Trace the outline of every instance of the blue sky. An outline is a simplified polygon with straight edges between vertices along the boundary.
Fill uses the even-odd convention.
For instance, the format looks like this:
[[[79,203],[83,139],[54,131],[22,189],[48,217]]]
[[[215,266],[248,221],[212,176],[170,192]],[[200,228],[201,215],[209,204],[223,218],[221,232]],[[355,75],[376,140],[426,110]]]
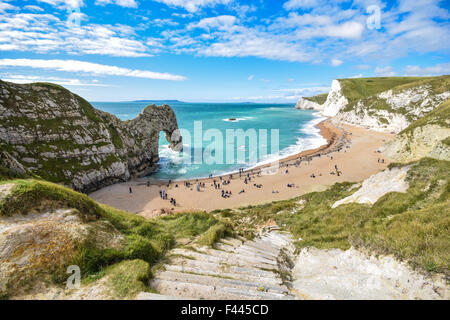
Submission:
[[[294,102],[301,96],[308,96],[328,91],[331,81],[336,78],[380,76],[431,75],[450,74],[450,1],[426,0],[383,1],[379,0],[253,0],[22,0],[0,0],[0,79],[21,83],[45,81],[58,83],[92,101],[123,101],[139,99],[176,99],[187,101],[241,102]]]

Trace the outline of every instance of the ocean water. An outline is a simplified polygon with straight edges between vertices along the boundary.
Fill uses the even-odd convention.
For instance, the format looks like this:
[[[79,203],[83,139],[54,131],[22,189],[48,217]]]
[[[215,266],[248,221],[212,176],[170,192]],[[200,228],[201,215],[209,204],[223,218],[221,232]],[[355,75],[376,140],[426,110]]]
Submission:
[[[191,103],[171,102],[170,106],[174,109],[180,129],[187,130],[183,137],[183,146],[184,152],[175,152],[169,148],[163,133],[161,133],[159,143],[160,166],[158,172],[152,174],[152,178],[161,179],[189,179],[206,177],[210,174],[217,175],[236,171],[240,168],[248,168],[266,162],[281,158],[320,146],[326,142],[316,125],[323,120],[316,111],[300,110],[294,109],[294,104],[217,103]],[[93,102],[92,106],[115,115],[122,120],[128,120],[137,116],[149,102]],[[248,139],[227,139],[227,130],[239,130],[249,133],[255,132],[256,140]],[[194,131],[195,122],[198,130],[200,122],[202,131]],[[242,132],[234,131],[239,137],[243,137]]]

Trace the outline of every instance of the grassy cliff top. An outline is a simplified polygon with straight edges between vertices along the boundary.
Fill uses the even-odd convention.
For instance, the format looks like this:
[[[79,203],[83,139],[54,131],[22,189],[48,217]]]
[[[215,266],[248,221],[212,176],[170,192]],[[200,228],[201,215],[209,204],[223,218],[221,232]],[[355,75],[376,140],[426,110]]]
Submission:
[[[323,93],[325,94],[320,94],[315,96],[309,97],[304,97],[304,99],[314,102],[315,102],[321,105],[325,102],[328,96],[328,93]]]
[[[439,91],[438,94],[449,89],[450,85],[450,76],[446,75],[445,76],[433,77],[387,77],[365,78],[343,79],[338,79],[341,85],[343,93],[350,103],[375,95],[388,90],[400,90],[423,85],[430,85],[433,91]]]

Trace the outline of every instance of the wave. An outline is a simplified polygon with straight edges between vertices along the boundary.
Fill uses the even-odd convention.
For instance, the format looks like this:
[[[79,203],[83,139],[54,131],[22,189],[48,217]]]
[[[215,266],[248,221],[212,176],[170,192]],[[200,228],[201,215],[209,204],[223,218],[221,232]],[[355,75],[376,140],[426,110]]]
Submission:
[[[254,119],[254,117],[247,116],[249,117],[235,118],[228,118],[222,119],[223,121],[230,122],[236,122],[248,120]]]
[[[298,138],[295,144],[286,147],[274,154],[269,154],[265,156],[256,163],[246,164],[238,164],[232,165],[226,169],[218,169],[210,168],[208,173],[194,175],[188,174],[200,169],[201,165],[189,161],[189,157],[192,156],[193,149],[190,156],[189,153],[179,153],[169,148],[169,145],[161,145],[159,152],[160,159],[159,163],[160,169],[154,176],[164,176],[164,179],[197,179],[208,177],[209,173],[215,176],[231,174],[238,172],[239,168],[252,169],[262,165],[269,164],[300,153],[307,150],[315,149],[327,143],[327,141],[321,134],[321,130],[316,126],[321,122],[326,119],[318,113],[314,113],[315,118],[302,125],[297,131],[305,136]],[[242,145],[235,148],[238,150],[245,150],[246,146]],[[182,146],[187,149],[191,148],[187,143]]]

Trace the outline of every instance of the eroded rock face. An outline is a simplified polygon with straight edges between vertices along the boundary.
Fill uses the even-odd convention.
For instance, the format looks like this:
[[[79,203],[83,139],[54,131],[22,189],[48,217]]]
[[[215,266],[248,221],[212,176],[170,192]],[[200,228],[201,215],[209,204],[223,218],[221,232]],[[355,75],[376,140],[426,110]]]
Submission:
[[[323,115],[327,116],[332,117],[336,116],[340,110],[348,104],[348,101],[342,92],[341,83],[337,80],[333,80],[331,88],[326,101],[323,107]]]
[[[340,80],[333,80],[331,89],[327,99],[323,106],[323,115],[333,117],[339,122],[376,131],[398,133],[407,128],[410,124],[433,110],[450,97],[450,90],[446,89],[436,91],[432,84],[424,84],[413,87],[403,88],[396,88],[392,90],[388,90],[360,100],[350,103],[343,92]]]
[[[36,281],[49,281],[50,274],[66,274],[64,267],[69,263],[79,254],[79,248],[87,243],[99,249],[110,248],[119,248],[123,247],[124,237],[107,221],[98,220],[95,216],[89,217],[84,216],[74,209],[60,209],[60,210],[31,213],[24,215],[15,215],[11,217],[0,216],[0,296],[14,294],[32,287]]]
[[[150,174],[157,169],[159,132],[164,131],[173,149],[181,149],[181,138],[178,133],[178,127],[175,113],[168,105],[158,106],[154,105],[146,107],[138,117],[129,121],[122,121],[112,115],[93,108],[87,101],[63,88],[52,84],[33,84],[21,85],[0,81],[0,143],[2,166],[20,173],[28,171],[50,181],[64,184],[80,191],[89,192],[119,181],[127,181],[130,177]]]
[[[406,163],[408,162],[417,160],[424,157],[430,157],[441,160],[450,160],[450,146],[443,141],[449,137],[450,137],[450,128],[441,127],[437,125],[427,125],[425,126],[416,128],[412,133],[399,135],[393,140],[384,145],[381,149],[386,156],[395,161]]]
[[[316,110],[320,111],[323,110],[323,106],[313,101],[308,100],[302,97],[303,98],[300,98],[295,107],[295,109],[308,110]]]
[[[331,208],[335,208],[343,204],[355,203],[372,205],[379,199],[386,194],[392,192],[406,192],[409,186],[406,180],[407,174],[410,167],[406,167],[387,169],[374,175],[363,181],[361,188],[353,194],[345,198],[335,202]]]

